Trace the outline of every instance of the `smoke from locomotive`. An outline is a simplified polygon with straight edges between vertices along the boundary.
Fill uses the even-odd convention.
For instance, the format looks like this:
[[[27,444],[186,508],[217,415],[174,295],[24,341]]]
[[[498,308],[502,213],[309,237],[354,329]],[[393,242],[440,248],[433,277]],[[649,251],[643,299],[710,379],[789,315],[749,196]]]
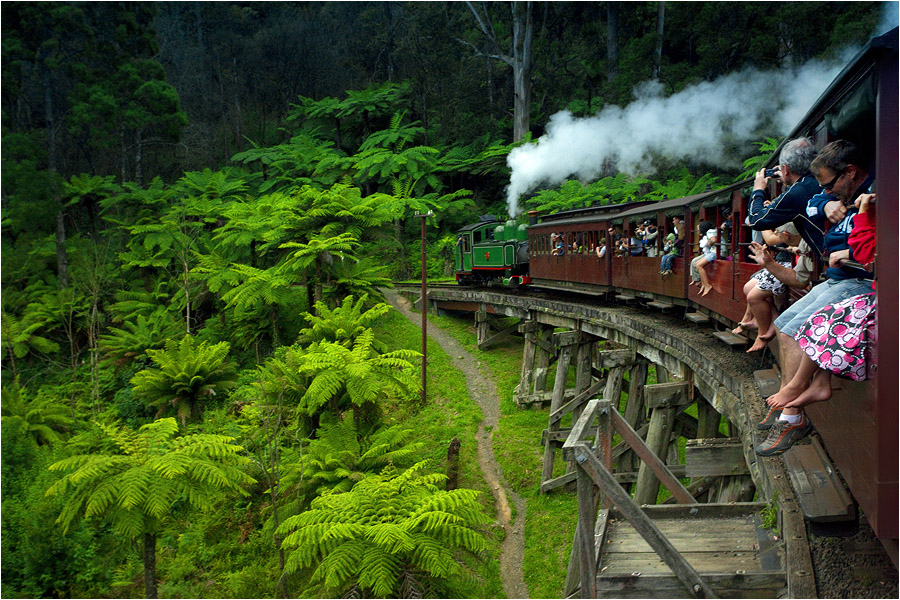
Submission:
[[[507,202],[511,218],[519,214],[518,198],[541,185],[554,186],[573,176],[583,181],[596,180],[611,166],[617,171],[633,174],[654,173],[653,158],[680,159],[726,168],[739,167],[743,156],[728,152],[728,148],[738,148],[745,154],[751,151],[750,142],[761,139],[765,131],[784,135],[800,120],[855,51],[849,50],[834,62],[812,61],[800,67],[766,72],[748,69],[694,85],[668,97],[663,96],[663,85],[657,81],[646,82],[634,88],[635,100],[625,107],[607,106],[594,116],[580,118],[565,110],[552,116],[543,135],[535,142],[512,149],[506,161],[512,172],[507,191]]]

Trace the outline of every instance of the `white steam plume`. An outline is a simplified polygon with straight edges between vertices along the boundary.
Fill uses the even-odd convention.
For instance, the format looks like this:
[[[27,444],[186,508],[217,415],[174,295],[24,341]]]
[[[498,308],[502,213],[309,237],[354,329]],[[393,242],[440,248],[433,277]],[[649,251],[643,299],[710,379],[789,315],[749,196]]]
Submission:
[[[592,117],[577,118],[565,110],[552,116],[543,135],[535,142],[513,149],[506,160],[512,171],[506,198],[512,217],[519,213],[518,198],[541,185],[553,186],[572,176],[584,181],[596,180],[611,163],[617,171],[636,174],[653,172],[652,158],[681,159],[725,168],[739,167],[742,157],[727,153],[728,147],[745,146],[762,138],[761,126],[774,121],[775,130],[767,133],[786,134],[796,125],[855,52],[850,51],[834,62],[812,61],[800,67],[769,71],[747,69],[688,87],[672,96],[664,97],[660,82],[645,82],[635,88],[635,100],[624,108],[609,105]]]
[[[882,13],[881,20],[878,26],[877,34],[881,36],[897,26],[900,21],[900,3],[893,1],[888,1],[886,2],[882,2]]]

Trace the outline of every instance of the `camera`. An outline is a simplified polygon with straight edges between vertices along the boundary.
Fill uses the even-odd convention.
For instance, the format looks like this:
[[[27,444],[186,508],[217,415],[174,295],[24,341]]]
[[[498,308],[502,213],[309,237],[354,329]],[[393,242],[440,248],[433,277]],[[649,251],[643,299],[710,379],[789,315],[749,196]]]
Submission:
[[[774,178],[780,177],[779,169],[780,168],[776,167],[774,168],[765,170],[765,177],[776,177]]]

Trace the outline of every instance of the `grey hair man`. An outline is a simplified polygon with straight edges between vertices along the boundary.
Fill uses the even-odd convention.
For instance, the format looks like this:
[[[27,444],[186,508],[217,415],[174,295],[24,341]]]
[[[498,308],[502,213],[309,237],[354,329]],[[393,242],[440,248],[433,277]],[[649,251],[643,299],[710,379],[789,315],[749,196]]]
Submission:
[[[776,177],[780,178],[785,186],[784,191],[769,203],[766,190],[770,177],[766,176],[765,169],[761,169],[756,175],[748,209],[747,223],[754,230],[773,230],[789,222],[795,222],[802,237],[817,253],[821,253],[824,245],[823,230],[807,217],[807,204],[810,199],[821,191],[821,187],[810,172],[810,165],[815,158],[817,153],[813,144],[808,138],[797,138],[784,145],[779,155],[779,163]]]

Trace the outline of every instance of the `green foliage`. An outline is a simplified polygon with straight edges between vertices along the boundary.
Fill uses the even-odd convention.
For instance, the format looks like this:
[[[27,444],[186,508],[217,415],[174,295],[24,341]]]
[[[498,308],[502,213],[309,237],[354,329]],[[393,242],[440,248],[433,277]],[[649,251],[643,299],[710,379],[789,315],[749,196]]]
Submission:
[[[774,492],[771,500],[759,512],[761,523],[764,528],[772,530],[773,534],[778,535],[780,534],[780,529],[778,526],[779,521],[778,498],[778,492]]]
[[[114,362],[117,366],[121,366],[137,357],[142,355],[149,349],[156,349],[162,347],[167,340],[183,332],[183,324],[177,322],[165,308],[158,306],[148,317],[141,314],[136,315],[133,320],[127,320],[123,323],[121,328],[110,327],[107,333],[100,337],[100,346],[105,355],[105,359]]]
[[[760,153],[743,161],[744,171],[735,177],[733,181],[740,181],[754,176],[761,169],[777,149],[779,144],[779,139],[772,137],[766,137],[764,141],[760,142],[753,142],[753,144],[759,148]]]
[[[356,302],[352,294],[344,297],[341,305],[333,309],[329,309],[324,303],[317,304],[315,308],[315,314],[306,312],[302,316],[310,326],[302,329],[297,340],[302,346],[325,341],[338,343],[350,348],[358,337],[372,327],[377,321],[391,310],[390,304],[378,303],[364,310],[368,299],[368,295],[362,295]],[[376,340],[374,345],[379,346]]]
[[[204,402],[236,385],[236,370],[228,360],[229,343],[225,342],[209,345],[205,341],[195,345],[193,336],[187,335],[179,342],[168,340],[162,350],[147,349],[146,353],[158,367],[139,371],[131,380],[135,393],[144,398],[148,405],[157,407],[162,414],[168,408],[172,406],[183,424],[190,418],[197,418],[202,413]]]
[[[37,444],[42,445],[62,441],[67,433],[71,431],[76,424],[72,409],[45,396],[40,396],[34,399],[29,399],[16,378],[13,384],[2,388],[2,421],[4,425],[8,423],[17,422],[21,429],[34,439]]]
[[[316,439],[310,441],[294,470],[287,466],[283,485],[288,486],[302,482],[304,486],[313,489],[319,495],[331,492],[346,492],[365,477],[379,473],[390,465],[398,469],[412,465],[421,454],[424,445],[422,441],[411,442],[414,430],[399,424],[388,427],[377,428],[368,435],[358,433],[354,418],[346,417],[341,419],[323,419],[316,433]]]
[[[318,413],[326,404],[333,413],[354,406],[366,409],[372,409],[380,398],[410,399],[421,387],[416,375],[414,365],[409,361],[421,354],[410,350],[400,350],[379,354],[374,349],[374,332],[367,330],[357,336],[351,349],[339,343],[324,341],[313,344],[299,359],[300,373],[310,377],[309,387],[301,400],[299,409],[307,415]]]
[[[393,282],[388,275],[390,265],[379,264],[375,259],[363,258],[357,261],[342,260],[333,264],[330,276],[330,282],[323,290],[323,296],[328,302],[337,305],[343,298],[369,296],[376,298],[382,298],[383,294],[380,289],[384,287],[393,287]]]
[[[1,518],[2,522],[2,593],[4,597],[103,597],[109,593],[111,578],[109,566],[116,558],[115,554],[126,550],[107,528],[93,528],[84,523],[74,523],[65,536],[53,523],[62,508],[62,499],[46,498],[45,492],[59,477],[47,470],[48,465],[65,455],[61,445],[36,447],[30,435],[20,428],[21,422],[4,421],[2,426],[3,486]]]
[[[109,523],[116,534],[132,540],[143,536],[145,587],[148,596],[156,597],[155,567],[156,538],[175,507],[180,504],[201,510],[211,510],[221,499],[223,491],[247,495],[243,487],[256,481],[241,469],[249,460],[229,436],[198,434],[176,438],[178,424],[171,418],[145,425],[137,431],[110,425],[99,425],[104,435],[103,449],[97,452],[69,456],[50,465],[49,471],[65,473],[62,478],[48,488],[45,495],[63,497],[65,501],[57,521],[65,535],[75,520],[101,518]]]
[[[656,181],[652,182],[653,189],[645,195],[644,199],[662,200],[666,198],[672,199],[684,197],[701,193],[707,190],[707,188],[716,189],[720,184],[718,178],[709,173],[705,174],[699,178],[692,174],[685,168],[681,168],[667,174],[667,181],[664,183]]]
[[[5,353],[11,364],[14,375],[16,370],[15,363],[16,358],[23,358],[33,351],[45,353],[54,353],[59,351],[60,345],[37,333],[51,322],[52,316],[42,309],[41,304],[30,304],[22,318],[18,318],[3,311],[0,315],[2,319],[2,339]]]
[[[291,138],[287,143],[269,147],[262,147],[250,140],[252,147],[233,156],[232,160],[248,165],[257,162],[261,164],[266,177],[258,183],[257,190],[258,194],[273,193],[289,193],[305,185],[319,186],[334,183],[334,179],[312,178],[313,173],[320,162],[329,160],[341,156],[335,152],[333,142],[322,140],[310,133],[303,132]]]
[[[466,489],[444,491],[437,486],[447,478],[443,475],[426,473],[426,463],[419,463],[402,473],[389,466],[381,474],[365,477],[348,492],[327,494],[315,500],[310,510],[287,519],[278,529],[285,536],[283,546],[291,551],[285,566],[287,573],[314,566],[311,583],[320,585],[324,593],[338,595],[357,590],[376,597],[399,597],[401,586],[412,581],[419,592],[429,586],[438,585],[451,596],[465,593],[455,579],[465,572],[457,557],[457,552],[476,554],[485,549],[484,537],[475,529],[485,522],[475,491]]]
[[[640,177],[632,177],[622,173],[612,176],[608,176],[589,184],[583,184],[578,181],[570,180],[563,183],[559,189],[543,190],[525,202],[526,206],[541,211],[554,212],[598,204],[616,204],[637,198],[651,184],[651,180]]]

